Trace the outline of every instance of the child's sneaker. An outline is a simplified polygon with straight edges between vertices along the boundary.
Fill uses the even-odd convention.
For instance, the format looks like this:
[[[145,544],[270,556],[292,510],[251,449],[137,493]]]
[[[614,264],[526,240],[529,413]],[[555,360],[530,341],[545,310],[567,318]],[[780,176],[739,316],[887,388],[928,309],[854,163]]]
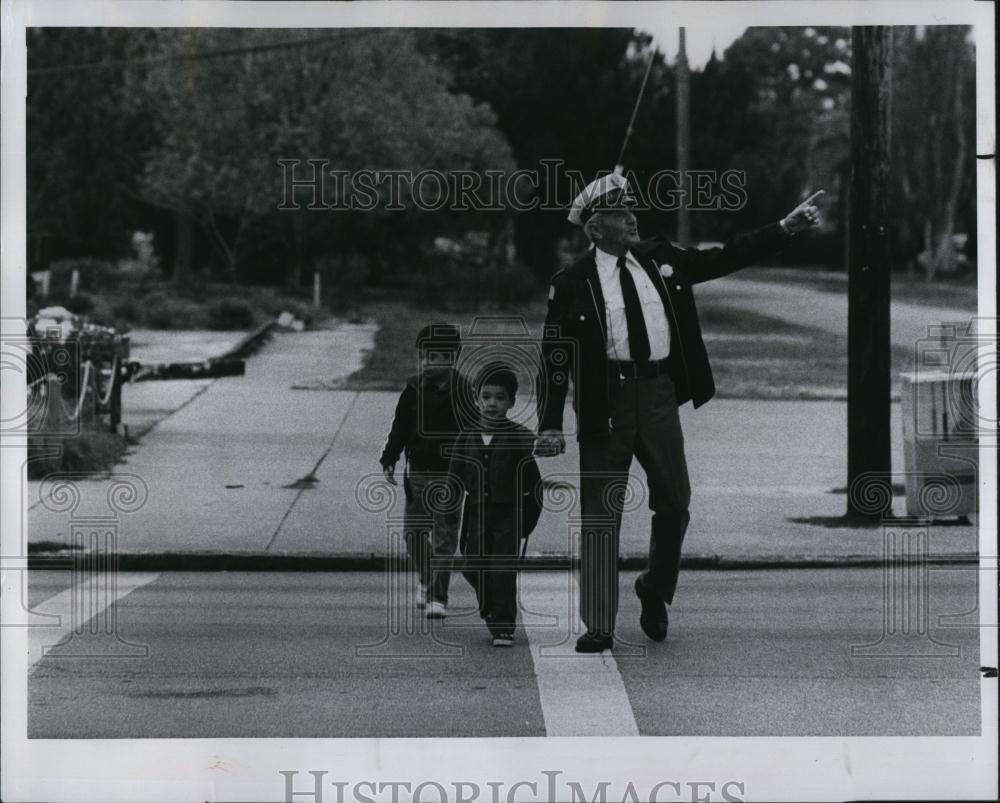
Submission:
[[[445,618],[447,614],[446,607],[444,603],[434,600],[432,600],[426,603],[425,617],[429,619]]]
[[[417,594],[416,609],[422,610],[426,608],[428,603],[428,590],[426,586],[422,584],[419,584]]]
[[[493,635],[492,644],[495,647],[509,647],[514,645],[514,634],[511,632],[501,632]]]

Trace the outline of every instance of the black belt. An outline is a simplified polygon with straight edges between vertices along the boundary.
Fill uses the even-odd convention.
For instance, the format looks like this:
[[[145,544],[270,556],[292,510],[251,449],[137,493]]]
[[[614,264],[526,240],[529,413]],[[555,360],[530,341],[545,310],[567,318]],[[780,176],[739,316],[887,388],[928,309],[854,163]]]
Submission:
[[[609,360],[609,366],[615,377],[636,378],[646,378],[653,377],[667,373],[669,360],[665,358],[660,360],[642,362]]]

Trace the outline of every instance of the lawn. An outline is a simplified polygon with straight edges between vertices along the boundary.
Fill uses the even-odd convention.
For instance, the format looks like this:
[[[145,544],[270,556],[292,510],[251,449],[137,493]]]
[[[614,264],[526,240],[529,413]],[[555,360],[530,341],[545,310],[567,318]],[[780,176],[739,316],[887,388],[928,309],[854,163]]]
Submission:
[[[846,337],[789,324],[779,319],[712,304],[707,301],[698,305],[704,336],[721,398],[775,399],[846,399],[847,353]],[[363,367],[346,380],[345,387],[363,390],[399,390],[406,377],[416,371],[415,338],[423,324],[442,320],[460,325],[464,336],[473,326],[482,334],[473,336],[459,366],[467,373],[486,353],[506,355],[514,364],[523,384],[535,370],[527,362],[544,320],[545,305],[540,299],[517,314],[503,311],[458,314],[441,310],[414,310],[402,302],[385,301],[361,306],[364,315],[379,323],[373,351],[366,355]],[[893,352],[893,371],[905,370],[910,357],[904,348]]]
[[[506,358],[516,366],[521,383],[527,381],[529,369],[525,359],[534,351],[537,357],[537,344],[545,314],[545,301],[540,300],[517,312],[499,309],[486,311],[458,313],[441,309],[415,309],[402,302],[383,301],[361,305],[361,316],[377,321],[379,329],[375,336],[374,349],[366,355],[363,367],[349,377],[345,384],[348,388],[370,390],[400,389],[406,377],[417,371],[416,338],[421,328],[428,323],[446,322],[458,325],[469,345],[463,352],[460,367],[466,374],[473,373],[473,366],[481,362],[487,353],[498,358]]]
[[[973,311],[977,308],[977,287],[975,277],[970,275],[958,278],[938,279],[930,283],[917,276],[903,273],[894,273],[891,278],[891,297],[895,301],[933,306],[948,307]],[[751,267],[740,274],[750,279],[775,282],[801,284],[812,289],[838,294],[847,294],[847,275],[843,273],[805,268]]]
[[[712,297],[699,298],[699,312],[706,346],[712,363],[719,397],[732,398],[790,400],[811,399],[846,399],[847,363],[847,336],[786,322],[781,319],[713,302]],[[535,369],[524,360],[525,349],[518,345],[538,338],[545,313],[544,289],[539,289],[538,298],[516,313],[500,310],[477,314],[438,310],[416,310],[402,302],[384,301],[362,305],[362,313],[380,323],[373,351],[367,355],[363,368],[350,377],[347,386],[359,389],[399,389],[406,376],[416,371],[415,338],[422,325],[436,321],[447,321],[460,325],[464,335],[474,326],[483,334],[471,338],[475,344],[464,355],[460,365],[468,374],[484,353],[494,351],[497,343],[503,342],[523,382]],[[921,279],[900,274],[893,276],[892,297],[898,301],[971,310],[976,308],[976,287],[970,278],[925,284]],[[750,268],[743,274],[748,278],[799,285],[814,290],[842,294],[847,292],[846,277],[832,272],[789,268]],[[894,346],[891,356],[893,377],[912,368],[912,350]]]
[[[704,303],[698,306],[706,345],[711,361],[719,398],[794,400],[846,399],[847,365],[847,337],[791,324],[778,319],[735,308]],[[894,348],[891,355],[893,376],[904,370],[912,369],[912,353],[904,348]]]

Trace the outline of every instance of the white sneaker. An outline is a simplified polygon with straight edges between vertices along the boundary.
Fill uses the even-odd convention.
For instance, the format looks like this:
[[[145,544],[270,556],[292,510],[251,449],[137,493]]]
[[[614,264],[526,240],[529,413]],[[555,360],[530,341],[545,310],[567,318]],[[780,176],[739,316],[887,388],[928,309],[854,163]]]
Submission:
[[[428,599],[428,588],[422,584],[419,584],[417,595],[416,608],[422,610],[427,607]]]
[[[435,600],[432,600],[427,602],[425,613],[425,617],[429,619],[444,618],[446,617],[447,613],[445,604]]]

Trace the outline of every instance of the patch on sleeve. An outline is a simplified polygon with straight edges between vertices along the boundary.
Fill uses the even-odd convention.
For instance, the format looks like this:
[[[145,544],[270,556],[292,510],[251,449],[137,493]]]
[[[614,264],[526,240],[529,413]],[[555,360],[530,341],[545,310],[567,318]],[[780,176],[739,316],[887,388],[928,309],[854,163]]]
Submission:
[[[674,272],[672,266],[668,263],[664,263],[659,266],[659,271],[662,277],[668,277],[672,276]]]
[[[550,284],[548,296],[548,300],[553,300],[555,296],[555,286]]]

